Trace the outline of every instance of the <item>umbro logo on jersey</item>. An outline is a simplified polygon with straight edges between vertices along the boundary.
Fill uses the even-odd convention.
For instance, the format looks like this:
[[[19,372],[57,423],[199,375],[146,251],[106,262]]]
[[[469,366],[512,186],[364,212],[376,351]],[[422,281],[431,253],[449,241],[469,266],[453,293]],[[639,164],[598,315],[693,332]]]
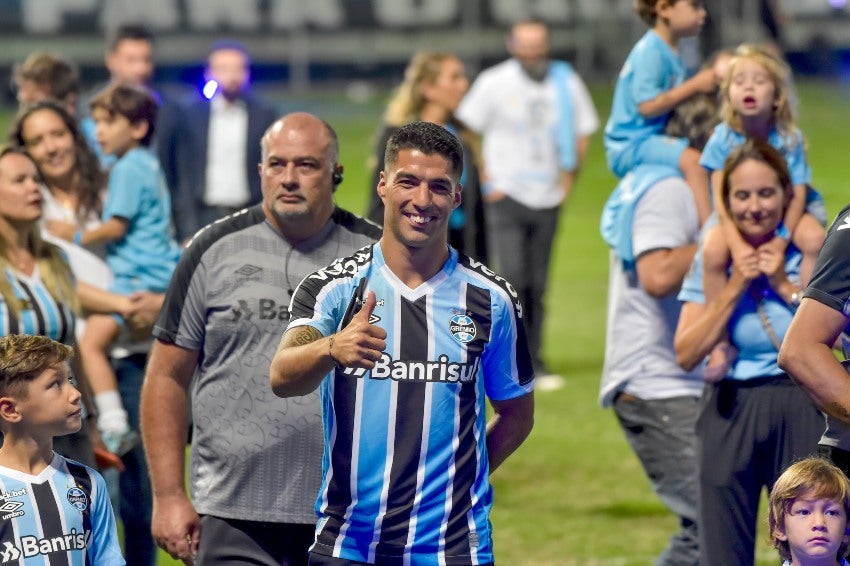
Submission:
[[[5,501],[0,507],[0,512],[5,513],[11,512],[16,510],[20,508],[20,507],[24,505],[22,502],[16,501]]]
[[[841,230],[850,228],[850,214],[849,214],[844,217],[842,224],[837,227],[837,230]]]
[[[247,277],[254,275],[263,269],[260,267],[248,264],[246,264],[241,267],[234,272],[238,274]]]
[[[0,519],[5,520],[21,516],[25,514],[25,512],[19,509],[24,506],[24,502],[14,501],[5,501],[0,507]]]

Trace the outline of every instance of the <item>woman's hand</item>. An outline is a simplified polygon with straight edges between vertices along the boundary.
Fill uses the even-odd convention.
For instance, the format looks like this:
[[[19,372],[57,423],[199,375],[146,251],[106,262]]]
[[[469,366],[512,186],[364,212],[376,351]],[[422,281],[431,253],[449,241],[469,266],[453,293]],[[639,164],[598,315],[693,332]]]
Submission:
[[[77,230],[76,226],[71,223],[59,220],[47,220],[45,224],[48,231],[53,235],[68,241],[73,241],[74,235]]]
[[[768,243],[758,248],[759,271],[767,276],[770,285],[775,291],[779,291],[780,286],[787,282],[787,275],[785,269],[785,254],[777,251],[776,248]]]
[[[731,273],[729,279],[729,284],[734,285],[740,288],[746,287],[750,282],[761,275],[759,251],[751,247],[750,249],[739,255],[733,258]]]

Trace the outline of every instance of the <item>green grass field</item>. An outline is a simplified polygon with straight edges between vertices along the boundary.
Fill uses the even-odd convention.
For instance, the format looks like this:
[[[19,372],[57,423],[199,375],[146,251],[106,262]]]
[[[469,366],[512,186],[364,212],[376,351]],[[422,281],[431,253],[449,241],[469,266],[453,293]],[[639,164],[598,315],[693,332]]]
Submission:
[[[567,386],[560,391],[537,393],[536,426],[530,438],[492,478],[497,496],[493,516],[497,563],[503,565],[624,566],[652,564],[675,527],[675,520],[655,498],[611,411],[599,409],[596,398],[603,357],[607,278],[607,250],[597,231],[601,207],[616,182],[605,166],[601,136],[597,135],[573,196],[562,217],[547,300],[548,316],[544,356],[552,370],[567,376]],[[823,193],[832,216],[850,199],[850,161],[846,152],[850,115],[845,112],[847,88],[825,83],[798,84],[800,99],[800,124],[807,137],[815,186]],[[316,98],[302,104],[289,100],[283,101],[289,109],[308,109],[322,115],[337,129],[341,142],[341,160],[345,167],[345,181],[336,195],[341,206],[362,213],[369,195],[367,159],[372,150],[372,139],[382,110],[382,100],[359,104],[341,103],[338,96]],[[765,528],[759,530],[758,565],[780,564],[775,553],[764,541]],[[603,123],[610,105],[611,89],[604,86],[592,89]],[[0,131],[7,131],[9,113],[0,116]],[[175,563],[162,554],[161,564]]]

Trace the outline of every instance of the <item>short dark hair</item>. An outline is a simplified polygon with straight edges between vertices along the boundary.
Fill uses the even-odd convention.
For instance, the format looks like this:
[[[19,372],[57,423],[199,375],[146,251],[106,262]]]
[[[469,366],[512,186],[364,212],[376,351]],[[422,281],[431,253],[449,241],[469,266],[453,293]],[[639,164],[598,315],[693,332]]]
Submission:
[[[438,154],[445,158],[451,163],[452,169],[459,177],[463,171],[463,151],[461,143],[456,136],[443,127],[429,122],[418,121],[404,125],[393,133],[388,140],[385,151],[384,160],[387,167],[395,164],[400,151],[407,149],[417,150],[429,155]]]
[[[0,338],[0,395],[13,395],[26,398],[26,384],[50,366],[70,359],[73,355],[73,348],[44,336],[20,334],[13,334]]]
[[[64,101],[68,95],[80,93],[80,82],[79,71],[75,64],[57,54],[43,51],[32,53],[20,64],[14,68],[14,79],[18,87],[25,81],[31,81],[42,87],[46,88],[53,99]]]
[[[129,40],[146,41],[152,45],[154,42],[154,35],[148,27],[138,24],[123,24],[114,30],[109,37],[108,48],[110,52],[115,51],[118,46],[122,41]]]
[[[147,122],[148,130],[144,138],[140,140],[140,144],[144,146],[150,145],[154,132],[158,109],[156,101],[149,91],[142,87],[120,84],[116,84],[106,88],[98,93],[89,105],[91,109],[101,108],[112,114],[117,114],[125,117],[133,124],[143,121]]]

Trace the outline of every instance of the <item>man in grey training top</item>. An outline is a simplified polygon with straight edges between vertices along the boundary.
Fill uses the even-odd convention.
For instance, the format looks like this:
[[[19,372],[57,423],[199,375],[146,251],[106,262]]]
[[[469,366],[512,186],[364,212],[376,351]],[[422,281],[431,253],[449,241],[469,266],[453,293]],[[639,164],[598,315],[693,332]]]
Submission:
[[[317,394],[287,399],[276,398],[268,384],[269,365],[288,321],[288,305],[294,289],[305,275],[379,238],[380,228],[334,205],[333,192],[342,179],[336,135],[325,122],[307,113],[294,113],[275,121],[262,137],[262,203],[208,225],[190,242],[174,275],[154,331],[157,340],[152,351],[142,396],[142,432],[149,461],[154,497],[153,533],[157,543],[174,557],[201,564],[218,563],[235,554],[251,564],[306,564],[308,547],[313,541],[315,514],[313,509],[321,478],[322,436],[321,410]],[[187,435],[187,408],[190,397],[193,419],[191,470],[192,501],[184,488],[184,453]]]

